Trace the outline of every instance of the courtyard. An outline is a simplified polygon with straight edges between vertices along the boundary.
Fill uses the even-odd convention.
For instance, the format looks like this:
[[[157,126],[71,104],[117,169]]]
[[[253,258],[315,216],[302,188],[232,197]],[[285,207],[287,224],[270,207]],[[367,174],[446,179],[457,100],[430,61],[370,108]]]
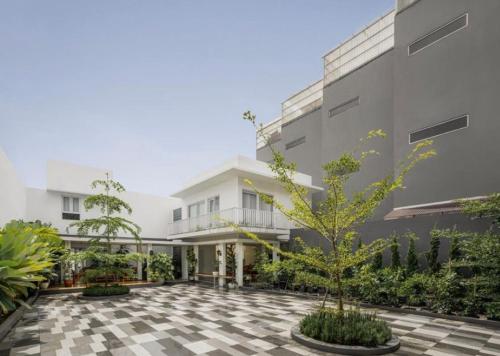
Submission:
[[[0,345],[0,355],[172,355],[230,355],[234,356],[255,355],[318,355],[322,353],[306,348],[292,341],[289,335],[290,329],[302,316],[313,308],[317,302],[299,297],[247,291],[225,292],[210,288],[185,284],[179,284],[172,286],[135,289],[130,296],[118,298],[91,301],[79,299],[77,294],[48,295],[39,297],[32,309]],[[500,330],[456,321],[390,312],[379,310],[379,317],[389,322],[393,331],[401,340],[401,348],[395,355],[500,355]]]

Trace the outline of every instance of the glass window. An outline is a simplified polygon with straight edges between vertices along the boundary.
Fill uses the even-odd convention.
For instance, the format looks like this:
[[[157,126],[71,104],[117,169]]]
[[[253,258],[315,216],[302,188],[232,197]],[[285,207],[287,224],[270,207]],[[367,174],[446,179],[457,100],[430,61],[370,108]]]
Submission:
[[[199,216],[203,214],[204,214],[205,207],[205,203],[204,201],[200,201],[200,202],[195,203],[188,206],[188,213],[190,218]]]
[[[178,221],[182,219],[182,208],[178,208],[173,210],[173,222]]]
[[[219,211],[219,196],[215,196],[217,197],[214,197],[207,199],[208,205],[207,204],[208,212],[209,213],[211,213]]]
[[[272,212],[273,210],[273,205],[271,204],[266,203],[263,199],[259,199],[259,209],[262,211],[268,211]],[[271,195],[267,195],[268,197],[272,199],[273,197]]]
[[[75,198],[71,199],[73,200],[73,212],[78,213],[79,211],[79,198]]]
[[[68,197],[63,197],[63,211],[70,211],[70,198]]]
[[[243,201],[242,201],[244,210],[245,209],[251,209],[256,210],[257,208],[257,197],[255,193],[249,192],[244,191],[243,194]]]

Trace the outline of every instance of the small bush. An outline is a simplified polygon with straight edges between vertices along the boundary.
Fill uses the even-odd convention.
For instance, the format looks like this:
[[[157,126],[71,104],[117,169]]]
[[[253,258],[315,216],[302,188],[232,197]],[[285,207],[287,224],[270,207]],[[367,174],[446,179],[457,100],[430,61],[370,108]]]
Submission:
[[[500,302],[490,302],[492,303],[487,303],[485,307],[486,311],[486,315],[488,319],[490,319],[500,321]]]
[[[120,285],[112,285],[107,287],[101,286],[91,286],[84,289],[82,293],[85,296],[95,296],[93,297],[102,296],[108,296],[128,294],[130,292],[130,288],[126,286]]]
[[[355,310],[347,311],[343,313],[331,310],[320,310],[304,317],[300,323],[300,329],[301,333],[314,339],[329,343],[372,347],[384,344],[391,339],[392,335],[390,328],[385,321],[376,319],[375,314],[368,314]]]
[[[428,298],[427,290],[432,283],[432,277],[425,274],[418,273],[414,274],[404,281],[402,283],[399,290],[399,296],[405,299],[407,304],[413,306],[424,306]]]

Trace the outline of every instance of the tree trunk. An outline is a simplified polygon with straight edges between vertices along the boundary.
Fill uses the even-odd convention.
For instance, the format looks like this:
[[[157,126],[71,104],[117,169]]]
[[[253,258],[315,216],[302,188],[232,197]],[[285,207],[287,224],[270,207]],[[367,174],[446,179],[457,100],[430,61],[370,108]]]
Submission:
[[[329,290],[327,286],[325,289],[325,293],[322,304],[321,309],[324,309],[325,307],[326,302],[328,294],[329,294]]]
[[[339,273],[337,272],[335,276],[336,280],[337,288],[338,306],[338,311],[343,311],[343,292],[342,288],[341,277]]]

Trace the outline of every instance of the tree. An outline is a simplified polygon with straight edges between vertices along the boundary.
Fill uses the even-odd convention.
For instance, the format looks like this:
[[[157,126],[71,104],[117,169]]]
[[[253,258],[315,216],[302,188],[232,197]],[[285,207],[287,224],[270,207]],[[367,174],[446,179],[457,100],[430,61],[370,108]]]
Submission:
[[[391,264],[392,268],[396,269],[400,267],[401,267],[400,255],[399,250],[399,245],[398,236],[394,233],[393,232],[391,239]]]
[[[72,223],[69,227],[77,227],[78,235],[88,236],[93,233],[91,242],[101,243],[103,238],[109,254],[111,251],[111,241],[117,237],[119,232],[129,233],[136,241],[140,245],[141,240],[139,236],[141,230],[139,226],[131,221],[120,216],[114,216],[114,214],[119,214],[126,211],[129,215],[133,212],[131,206],[111,193],[121,193],[126,190],[120,183],[109,178],[109,174],[106,173],[106,180],[96,180],[92,182],[91,187],[95,189],[102,187],[105,192],[88,196],[84,202],[84,206],[87,211],[97,207],[103,215],[99,217],[86,219],[78,222]]]
[[[380,239],[353,251],[353,242],[357,236],[356,229],[366,221],[385,198],[392,192],[403,187],[406,174],[419,162],[435,155],[435,151],[429,147],[432,141],[423,141],[416,144],[413,149],[397,166],[394,175],[389,175],[371,184],[364,189],[350,196],[346,192],[346,187],[352,175],[357,174],[366,158],[379,154],[374,150],[360,151],[371,140],[385,137],[385,133],[381,130],[370,131],[366,138],[362,139],[353,151],[342,154],[338,159],[328,162],[323,166],[324,172],[323,184],[325,188],[325,199],[314,208],[307,188],[296,183],[293,178],[296,171],[296,164],[286,162],[283,155],[274,148],[264,133],[262,125],[257,126],[255,115],[248,111],[244,113],[243,119],[252,123],[258,133],[265,141],[273,154],[273,159],[269,166],[275,176],[276,180],[289,195],[292,203],[291,208],[255,188],[250,180],[245,180],[267,204],[271,204],[297,226],[311,230],[329,243],[330,251],[326,253],[322,250],[295,253],[281,250],[266,241],[234,224],[230,224],[239,232],[286,257],[299,261],[321,273],[300,272],[302,277],[306,276],[318,286],[326,287],[325,300],[329,292],[334,290],[338,300],[337,307],[339,311],[343,311],[344,288],[343,279],[345,270],[369,259],[375,254],[384,250],[388,245],[388,241]]]
[[[430,245],[430,249],[426,254],[427,261],[429,270],[433,273],[437,273],[439,270],[441,266],[438,260],[440,244],[440,238],[439,234],[435,233],[434,229],[431,233]]]
[[[416,250],[416,241],[418,238],[415,233],[410,231],[405,234],[405,235],[408,239],[408,249],[406,261],[406,269],[408,274],[411,275],[418,271],[419,267],[418,258]]]
[[[372,262],[371,268],[375,271],[380,270],[383,268],[383,254],[380,250],[380,252],[375,253],[373,257]]]

